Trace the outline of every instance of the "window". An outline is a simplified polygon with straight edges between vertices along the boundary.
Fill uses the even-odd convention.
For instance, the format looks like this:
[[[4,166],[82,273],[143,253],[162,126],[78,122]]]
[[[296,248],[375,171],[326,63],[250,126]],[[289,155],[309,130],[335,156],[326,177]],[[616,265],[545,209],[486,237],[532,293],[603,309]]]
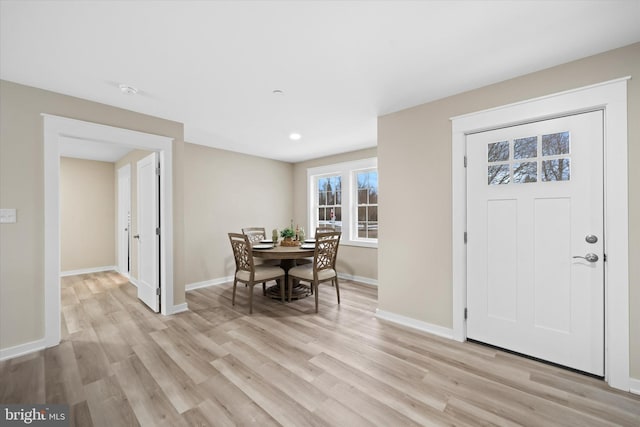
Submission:
[[[336,164],[308,169],[308,235],[313,235],[317,226],[330,225],[342,232],[342,244],[358,246],[377,247],[378,231],[378,182],[377,159],[373,158],[358,161]]]
[[[513,183],[528,183],[556,181],[569,181],[571,164],[570,153],[570,133],[567,131],[553,134],[514,139],[512,145],[509,140],[489,143],[487,147],[487,165],[488,185],[497,185]],[[537,144],[540,139],[541,144]]]

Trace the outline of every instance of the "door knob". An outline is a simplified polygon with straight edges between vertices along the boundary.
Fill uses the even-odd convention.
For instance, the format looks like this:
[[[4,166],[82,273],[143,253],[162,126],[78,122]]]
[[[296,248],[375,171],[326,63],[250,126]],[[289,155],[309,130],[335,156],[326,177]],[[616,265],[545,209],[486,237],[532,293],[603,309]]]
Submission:
[[[137,234],[133,236],[133,238],[138,239],[140,238],[139,234]]]
[[[573,258],[581,258],[591,263],[593,263],[597,262],[599,258],[597,254],[593,253],[588,253],[584,256],[573,256]]]

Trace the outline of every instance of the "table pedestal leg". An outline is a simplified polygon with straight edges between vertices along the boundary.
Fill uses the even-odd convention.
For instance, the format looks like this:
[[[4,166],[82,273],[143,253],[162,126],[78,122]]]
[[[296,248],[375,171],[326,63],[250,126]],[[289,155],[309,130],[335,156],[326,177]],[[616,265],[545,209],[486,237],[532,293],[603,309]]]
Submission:
[[[285,271],[285,277],[284,281],[285,291],[285,300],[288,300],[289,291],[288,286],[288,270],[296,265],[295,260],[291,259],[285,259],[281,261],[280,265]],[[299,299],[304,298],[310,295],[310,291],[308,287],[304,286],[297,284],[299,285],[294,285],[292,292],[292,299],[295,300]],[[281,285],[277,284],[267,288],[267,296],[273,299],[281,299],[280,286]]]

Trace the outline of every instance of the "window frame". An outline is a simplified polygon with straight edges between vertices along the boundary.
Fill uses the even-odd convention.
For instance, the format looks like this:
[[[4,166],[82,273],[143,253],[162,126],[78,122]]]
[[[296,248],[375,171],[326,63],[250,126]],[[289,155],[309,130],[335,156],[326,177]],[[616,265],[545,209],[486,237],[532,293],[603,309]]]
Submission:
[[[341,244],[349,246],[354,246],[378,248],[378,239],[366,238],[358,238],[357,233],[358,214],[357,183],[356,173],[365,171],[378,170],[377,158],[368,158],[359,160],[314,167],[307,169],[307,217],[308,235],[310,236],[314,233],[318,219],[318,179],[327,176],[341,176],[341,215],[342,219],[341,224],[342,233]]]

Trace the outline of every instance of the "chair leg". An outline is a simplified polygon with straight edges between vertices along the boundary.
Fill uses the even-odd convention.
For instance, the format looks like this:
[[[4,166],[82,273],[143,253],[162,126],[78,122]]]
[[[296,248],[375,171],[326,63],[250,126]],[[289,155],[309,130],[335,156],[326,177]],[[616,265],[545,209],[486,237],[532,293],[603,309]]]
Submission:
[[[339,285],[338,278],[336,275],[335,280],[335,287],[337,295],[337,299],[339,305],[340,303],[340,296]]]
[[[284,278],[281,278],[276,280],[276,283],[278,283],[280,287],[281,297],[281,302],[284,303],[285,303],[285,287]]]
[[[253,295],[253,285],[249,286],[249,314],[252,314]]]
[[[263,282],[262,286],[263,290],[263,296],[266,296],[266,282]]]
[[[232,299],[232,306],[236,305],[235,304],[236,291],[237,285],[237,279],[234,278],[233,288]]]
[[[311,287],[315,289],[315,312],[318,313],[318,284],[317,282],[313,282]]]

